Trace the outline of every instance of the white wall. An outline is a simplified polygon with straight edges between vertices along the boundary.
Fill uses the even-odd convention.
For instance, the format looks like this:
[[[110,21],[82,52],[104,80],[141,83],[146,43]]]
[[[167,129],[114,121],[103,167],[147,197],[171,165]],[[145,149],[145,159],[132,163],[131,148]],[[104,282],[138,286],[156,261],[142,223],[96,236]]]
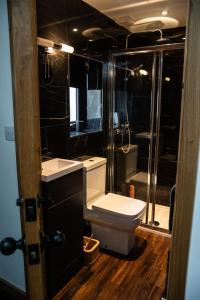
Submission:
[[[5,140],[4,129],[5,126],[13,126],[13,113],[12,92],[11,71],[10,60],[9,37],[8,25],[7,4],[7,0],[0,0],[0,241],[4,238],[9,236],[17,239],[21,238],[21,231],[19,209],[16,205],[16,200],[18,197],[18,189],[16,165],[15,142]],[[0,252],[0,278],[4,279],[19,288],[25,291],[25,286],[24,269],[23,256],[21,251],[17,250],[12,256],[3,256]]]
[[[192,224],[192,231],[190,243],[189,257],[187,274],[186,283],[185,300],[199,300],[200,298],[200,154],[199,152],[199,156],[198,169],[196,187],[194,208]]]

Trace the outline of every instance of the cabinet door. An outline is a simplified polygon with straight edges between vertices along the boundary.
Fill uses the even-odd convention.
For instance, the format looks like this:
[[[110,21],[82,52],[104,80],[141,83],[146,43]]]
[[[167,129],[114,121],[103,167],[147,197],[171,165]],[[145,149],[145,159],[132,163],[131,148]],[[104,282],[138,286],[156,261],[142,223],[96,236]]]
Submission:
[[[45,251],[46,258],[47,280],[47,288],[48,296],[51,297],[55,295],[66,283],[80,268],[83,264],[82,238],[83,238],[82,210],[82,192],[80,192],[75,194],[69,198],[63,201],[52,207],[48,208],[45,214],[45,234],[50,235],[57,230],[64,232],[65,236],[65,242],[63,245],[56,247],[52,247],[51,245],[47,245]]]
[[[56,179],[50,182],[43,182],[42,185],[42,193],[45,198],[46,198],[45,208],[46,210],[46,207],[50,208],[55,206],[59,203],[62,202],[71,197],[77,193],[83,191],[83,173],[82,169],[81,169]]]

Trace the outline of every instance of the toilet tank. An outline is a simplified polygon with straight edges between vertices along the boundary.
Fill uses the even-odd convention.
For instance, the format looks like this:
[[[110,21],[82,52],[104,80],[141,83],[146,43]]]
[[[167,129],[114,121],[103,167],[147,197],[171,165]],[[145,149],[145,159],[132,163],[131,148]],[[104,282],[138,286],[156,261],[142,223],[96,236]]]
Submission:
[[[105,194],[106,174],[106,158],[98,157],[91,157],[91,158],[84,161],[83,160],[84,179],[85,197],[87,205],[87,206],[91,204],[98,196]]]

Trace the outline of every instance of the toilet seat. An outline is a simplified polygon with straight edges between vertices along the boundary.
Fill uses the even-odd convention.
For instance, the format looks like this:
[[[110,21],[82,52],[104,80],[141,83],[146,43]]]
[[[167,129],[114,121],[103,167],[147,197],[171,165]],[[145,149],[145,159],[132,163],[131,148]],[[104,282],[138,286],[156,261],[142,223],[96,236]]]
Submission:
[[[146,203],[140,200],[124,196],[118,195],[119,194],[107,193],[109,194],[103,196],[93,203],[92,208],[94,212],[107,214],[120,217],[124,219],[131,220],[136,219],[143,213],[146,206]]]

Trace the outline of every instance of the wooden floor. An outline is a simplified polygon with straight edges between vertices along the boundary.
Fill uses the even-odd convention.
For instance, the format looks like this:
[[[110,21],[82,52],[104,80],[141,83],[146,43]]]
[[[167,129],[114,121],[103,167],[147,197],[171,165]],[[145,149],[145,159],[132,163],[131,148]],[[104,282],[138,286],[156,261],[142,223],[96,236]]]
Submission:
[[[128,300],[159,300],[165,288],[165,283],[167,262],[168,252],[170,248],[170,240],[168,237],[150,232],[142,229],[137,229],[137,242],[138,246],[136,248],[126,260],[123,257],[106,253],[101,253],[98,259],[92,267],[83,267],[77,274],[53,300]]]

